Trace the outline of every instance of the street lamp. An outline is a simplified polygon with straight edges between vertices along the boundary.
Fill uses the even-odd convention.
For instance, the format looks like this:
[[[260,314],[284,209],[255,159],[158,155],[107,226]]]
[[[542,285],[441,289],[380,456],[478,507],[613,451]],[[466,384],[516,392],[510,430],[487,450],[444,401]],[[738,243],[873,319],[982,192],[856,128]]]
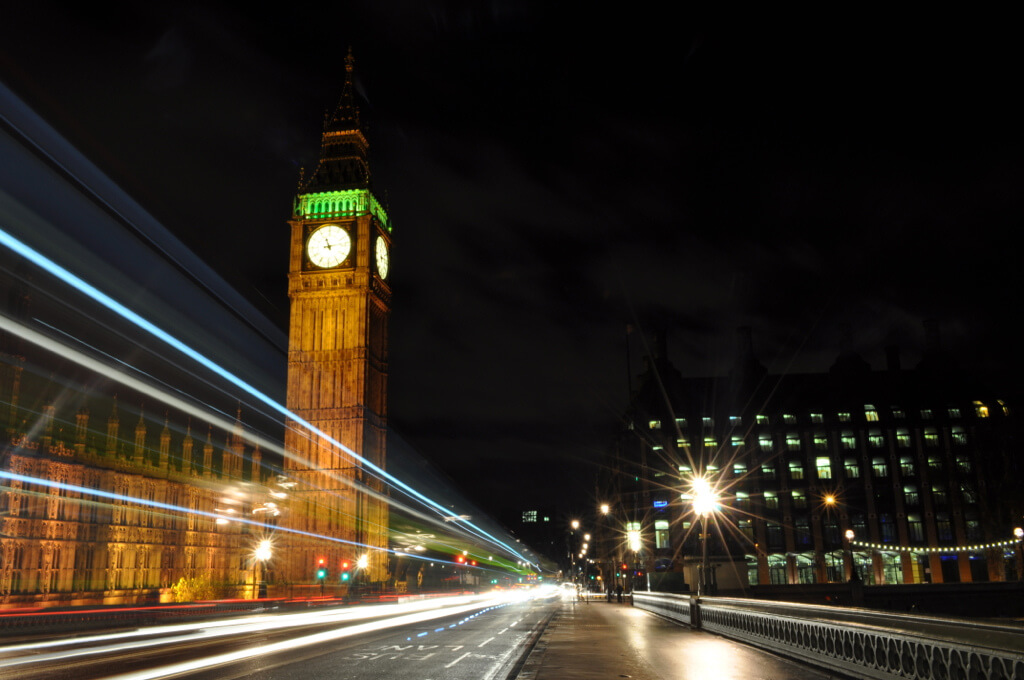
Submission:
[[[855,562],[852,543],[855,536],[853,529],[847,529],[844,533],[846,540],[850,558],[851,570],[850,583],[861,580],[860,579]]]
[[[707,587],[707,575],[709,570],[708,559],[708,520],[711,513],[716,512],[719,506],[719,497],[717,493],[711,486],[707,479],[698,476],[692,481],[693,502],[693,511],[700,517],[701,523],[702,557],[698,582],[698,598],[705,594]]]
[[[272,557],[272,542],[268,539],[264,539],[259,541],[254,551],[253,575],[254,587],[254,599],[258,599],[259,593],[259,583],[257,579],[257,568],[261,563],[265,563]]]
[[[1017,527],[1012,531],[1017,541],[1016,560],[1016,568],[1018,580],[1024,580],[1024,528]]]

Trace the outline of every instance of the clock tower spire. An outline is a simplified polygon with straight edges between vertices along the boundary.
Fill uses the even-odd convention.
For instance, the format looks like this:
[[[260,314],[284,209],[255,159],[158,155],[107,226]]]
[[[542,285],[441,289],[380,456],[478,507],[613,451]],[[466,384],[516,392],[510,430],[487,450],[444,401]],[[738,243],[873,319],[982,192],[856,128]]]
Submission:
[[[332,439],[379,467],[385,467],[387,411],[387,351],[391,293],[388,277],[392,227],[388,214],[372,191],[367,139],[361,121],[354,88],[354,60],[350,50],[345,62],[345,79],[338,107],[325,118],[319,163],[300,187],[293,206],[290,246],[289,293],[291,304],[286,406]],[[315,566],[323,558],[328,568],[325,586],[332,585],[340,563],[369,555],[369,565],[362,574],[363,581],[384,581],[387,569],[388,515],[381,482],[343,448],[289,420],[285,431],[286,471],[296,485],[287,522],[297,533],[290,533],[289,569],[292,582],[316,581]]]

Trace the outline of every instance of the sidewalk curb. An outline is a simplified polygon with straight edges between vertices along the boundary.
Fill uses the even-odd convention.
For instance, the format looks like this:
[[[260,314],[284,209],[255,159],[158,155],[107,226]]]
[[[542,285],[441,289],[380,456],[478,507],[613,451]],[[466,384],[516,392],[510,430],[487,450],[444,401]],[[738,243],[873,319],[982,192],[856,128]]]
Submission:
[[[558,608],[551,616],[546,623],[542,632],[533,645],[528,655],[522,664],[517,674],[508,676],[507,680],[535,680],[547,649],[552,629],[557,623],[561,616],[561,608]]]

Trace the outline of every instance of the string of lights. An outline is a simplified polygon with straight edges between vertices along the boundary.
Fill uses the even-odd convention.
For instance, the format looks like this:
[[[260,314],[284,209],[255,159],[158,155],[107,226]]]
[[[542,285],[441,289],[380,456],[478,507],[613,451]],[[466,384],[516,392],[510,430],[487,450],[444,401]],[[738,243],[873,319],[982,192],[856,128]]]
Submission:
[[[1011,547],[1022,543],[1022,539],[1011,540],[964,546],[927,547],[921,546],[904,546],[885,544],[878,544],[852,540],[850,544],[856,547],[895,552],[908,553],[960,553],[979,552],[989,549]]]

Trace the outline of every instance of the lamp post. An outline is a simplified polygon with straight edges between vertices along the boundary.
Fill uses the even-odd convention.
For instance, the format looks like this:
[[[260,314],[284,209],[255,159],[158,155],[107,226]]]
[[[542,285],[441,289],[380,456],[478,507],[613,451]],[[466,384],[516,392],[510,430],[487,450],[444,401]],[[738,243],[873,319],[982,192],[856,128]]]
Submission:
[[[849,581],[852,583],[860,581],[860,579],[854,557],[852,542],[855,536],[853,529],[847,529],[844,534],[845,536],[847,548],[849,554],[851,569]]]
[[[1024,528],[1016,527],[1013,532],[1015,538],[1017,542],[1017,548],[1015,552],[1016,562],[1016,570],[1018,580],[1024,580]]]
[[[575,563],[576,559],[575,531],[579,529],[580,523],[578,519],[574,519],[570,522],[571,530],[567,539],[570,558],[570,566],[571,580],[573,584],[577,584]]]
[[[693,499],[693,510],[700,519],[701,532],[699,537],[702,542],[702,554],[698,577],[698,598],[705,594],[708,586],[707,575],[709,570],[708,559],[708,520],[711,513],[717,511],[719,498],[717,493],[713,490],[709,482],[704,477],[697,477],[692,481]]]
[[[257,569],[261,562],[265,564],[272,556],[272,542],[268,539],[264,539],[259,541],[254,552],[253,574],[254,590],[254,599],[258,599],[259,595],[259,582],[257,578]]]

